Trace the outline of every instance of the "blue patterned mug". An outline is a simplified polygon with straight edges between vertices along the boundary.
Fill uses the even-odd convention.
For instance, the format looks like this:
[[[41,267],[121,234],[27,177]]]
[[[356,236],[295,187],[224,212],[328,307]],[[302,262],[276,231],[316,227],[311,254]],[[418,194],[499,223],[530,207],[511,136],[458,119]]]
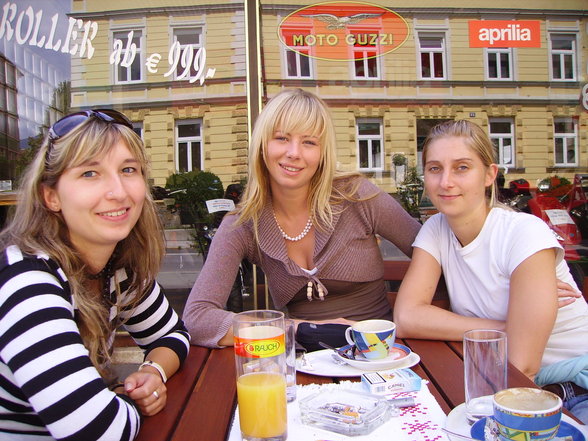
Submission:
[[[345,334],[346,340],[351,344],[355,344],[360,353],[368,360],[377,360],[382,359],[388,356],[393,347],[395,339],[396,326],[393,322],[386,320],[366,320],[355,323],[352,327],[347,328]]]
[[[498,428],[500,441],[547,441],[555,437],[559,428],[562,414],[562,401],[557,395],[541,389],[520,387],[502,390],[493,395],[493,412]]]

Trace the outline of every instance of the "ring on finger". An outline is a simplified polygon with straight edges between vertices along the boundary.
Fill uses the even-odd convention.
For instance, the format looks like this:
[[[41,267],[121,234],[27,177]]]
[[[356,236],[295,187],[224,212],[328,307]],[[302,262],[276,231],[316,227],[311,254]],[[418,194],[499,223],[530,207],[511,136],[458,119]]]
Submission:
[[[159,394],[156,390],[151,393],[155,396],[156,400],[159,399]]]

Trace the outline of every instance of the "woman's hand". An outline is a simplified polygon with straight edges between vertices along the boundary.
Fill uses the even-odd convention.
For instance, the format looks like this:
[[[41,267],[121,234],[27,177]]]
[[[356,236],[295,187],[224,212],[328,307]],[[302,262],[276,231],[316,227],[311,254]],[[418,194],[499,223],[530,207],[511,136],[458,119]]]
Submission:
[[[557,282],[557,290],[558,304],[559,308],[575,302],[576,298],[579,298],[583,295],[578,291],[577,291],[570,285],[558,279]]]
[[[135,402],[144,416],[151,416],[156,414],[164,408],[167,400],[167,389],[159,373],[145,368],[140,371],[134,372],[127,377],[124,382],[125,393]]]

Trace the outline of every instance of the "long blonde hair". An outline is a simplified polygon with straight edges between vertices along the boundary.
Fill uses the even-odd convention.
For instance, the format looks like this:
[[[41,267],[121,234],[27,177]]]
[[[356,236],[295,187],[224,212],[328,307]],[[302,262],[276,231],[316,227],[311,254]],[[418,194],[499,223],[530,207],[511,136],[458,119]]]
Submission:
[[[336,140],[333,122],[326,103],[316,95],[300,89],[288,89],[279,93],[268,102],[256,120],[249,147],[248,182],[238,210],[239,217],[238,224],[252,220],[255,236],[257,238],[259,215],[271,196],[269,174],[265,159],[268,144],[277,129],[285,133],[305,133],[318,137],[321,148],[319,166],[311,181],[308,202],[309,209],[320,227],[327,229],[332,227],[333,215],[344,200],[353,200],[359,184],[359,173],[344,173],[336,170]]]
[[[457,120],[455,121],[447,121],[437,125],[432,128],[423,145],[422,163],[426,164],[427,151],[430,144],[437,139],[451,137],[459,137],[464,139],[465,144],[475,152],[482,162],[485,167],[489,167],[496,162],[495,160],[496,152],[491,140],[481,127],[471,121],[463,120]],[[495,179],[492,184],[487,188],[486,194],[487,202],[489,207],[500,207],[505,208],[507,207],[499,202],[497,196],[497,185]]]
[[[42,187],[55,188],[61,175],[68,169],[75,167],[91,159],[106,154],[118,142],[123,142],[140,165],[145,182],[146,196],[139,219],[127,237],[118,243],[113,263],[113,269],[125,268],[132,274],[129,291],[135,294],[128,304],[117,307],[132,307],[156,278],[165,249],[162,226],[149,190],[148,179],[148,162],[142,141],[131,129],[122,125],[105,122],[94,117],[90,118],[56,141],[49,142],[48,137],[22,177],[18,204],[12,218],[0,236],[2,246],[17,245],[23,252],[31,254],[45,253],[59,264],[67,277],[77,310],[76,318],[82,339],[93,364],[105,378],[109,376],[108,362],[110,358],[109,340],[113,330],[109,320],[109,311],[98,295],[88,288],[88,267],[70,241],[67,226],[61,213],[52,211],[45,204]],[[115,283],[116,293],[121,294],[118,279]]]

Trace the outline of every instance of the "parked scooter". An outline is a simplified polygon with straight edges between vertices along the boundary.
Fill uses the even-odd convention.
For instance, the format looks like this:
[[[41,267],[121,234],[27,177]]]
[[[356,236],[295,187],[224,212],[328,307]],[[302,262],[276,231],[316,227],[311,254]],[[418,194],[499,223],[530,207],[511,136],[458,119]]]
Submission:
[[[574,220],[580,231],[582,238],[587,239],[588,237],[588,174],[576,174],[570,191],[564,203],[573,220]]]
[[[502,202],[518,210],[530,213],[545,221],[565,250],[565,260],[574,261],[582,259],[574,246],[581,243],[582,235],[570,212],[570,205],[565,202],[569,193],[551,185],[551,180],[540,186],[535,191],[531,191],[528,181],[521,179],[510,182],[508,197],[503,197]],[[586,201],[584,197],[584,205],[577,203],[573,205],[578,214],[582,209],[586,210]]]

